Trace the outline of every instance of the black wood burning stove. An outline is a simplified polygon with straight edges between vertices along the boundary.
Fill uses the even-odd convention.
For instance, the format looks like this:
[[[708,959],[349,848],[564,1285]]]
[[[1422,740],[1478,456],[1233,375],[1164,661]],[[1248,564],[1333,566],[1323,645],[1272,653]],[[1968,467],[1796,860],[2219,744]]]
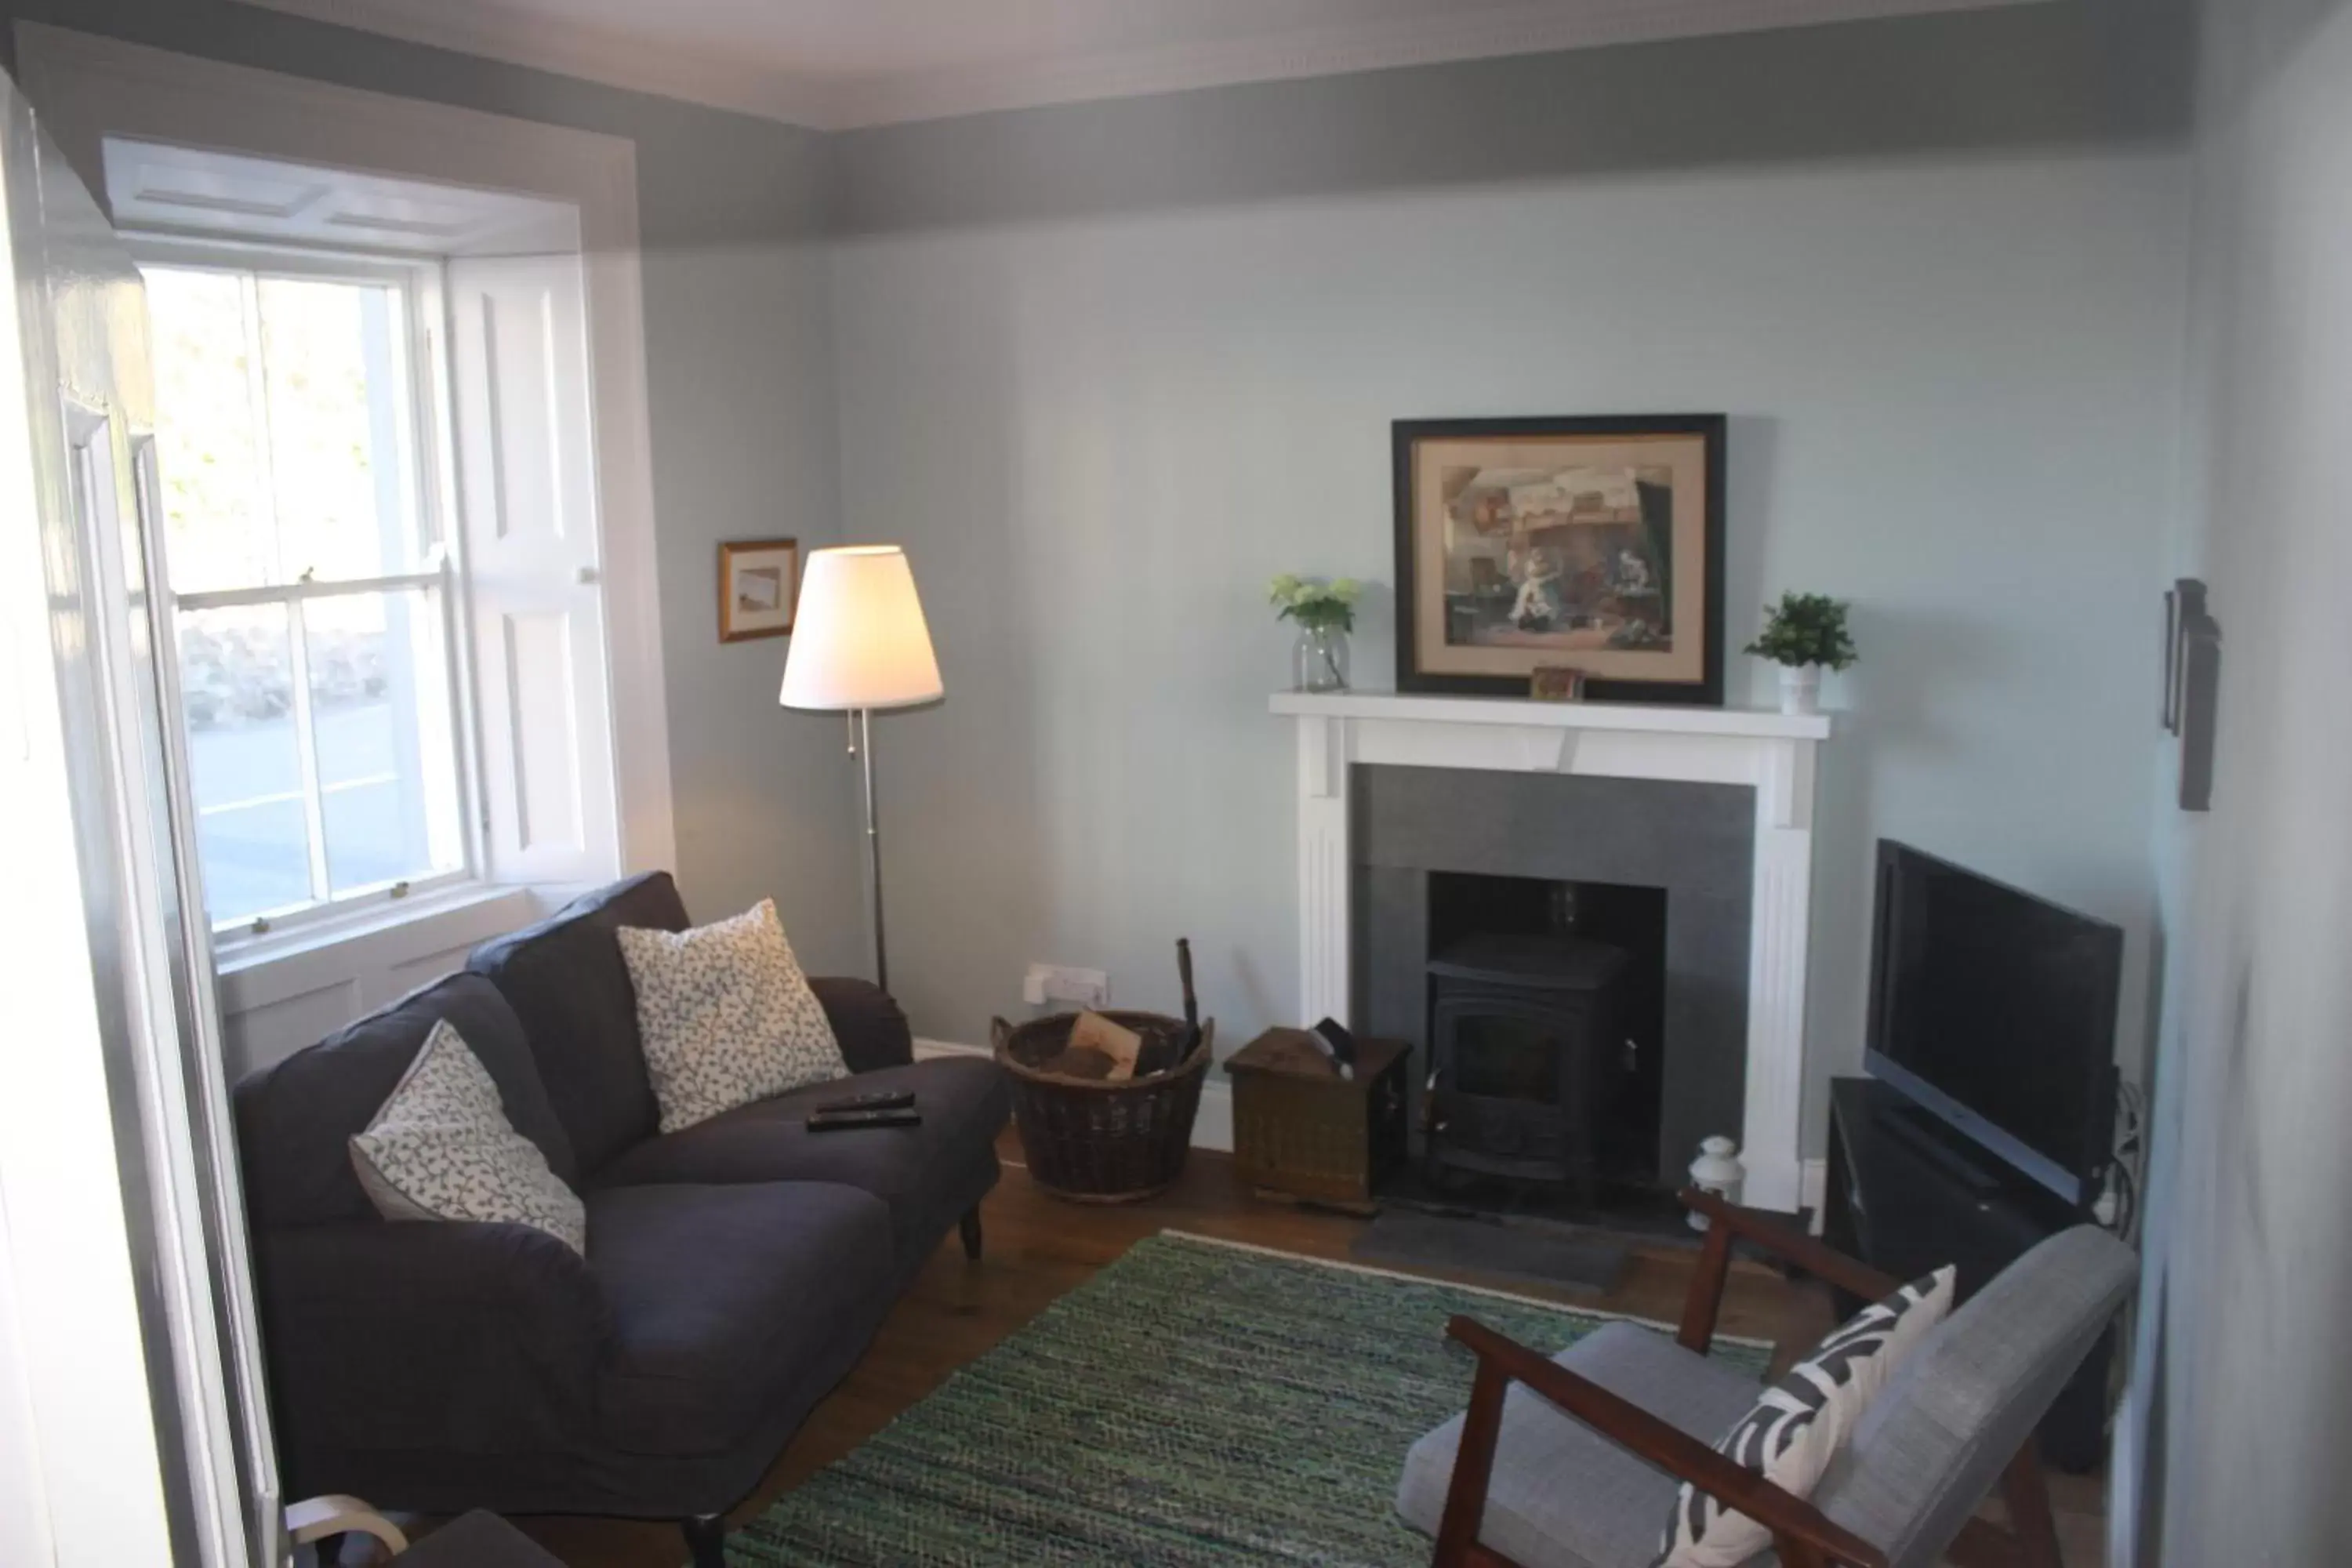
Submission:
[[[1425,1154],[1433,1182],[1465,1173],[1570,1184],[1581,1206],[1592,1203],[1598,1120],[1609,1101],[1607,1075],[1630,955],[1621,948],[1565,934],[1474,934],[1444,948],[1428,963],[1433,1079]]]

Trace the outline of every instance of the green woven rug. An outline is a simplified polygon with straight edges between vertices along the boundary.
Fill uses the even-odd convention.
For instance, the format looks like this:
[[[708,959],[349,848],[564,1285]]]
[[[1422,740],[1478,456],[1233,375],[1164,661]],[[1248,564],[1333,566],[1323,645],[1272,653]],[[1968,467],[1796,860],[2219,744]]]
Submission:
[[[1467,1403],[1473,1359],[1442,1333],[1450,1314],[1465,1313],[1550,1354],[1612,1320],[1603,1314],[1166,1233],[1145,1240],[730,1539],[730,1563],[748,1568],[1008,1568],[1044,1563],[1165,1565],[1278,1563],[1420,1568],[1431,1545],[1395,1517],[1391,1501],[1402,1458],[1413,1440]],[[1717,1354],[1761,1373],[1770,1352],[1759,1342],[1717,1340]]]

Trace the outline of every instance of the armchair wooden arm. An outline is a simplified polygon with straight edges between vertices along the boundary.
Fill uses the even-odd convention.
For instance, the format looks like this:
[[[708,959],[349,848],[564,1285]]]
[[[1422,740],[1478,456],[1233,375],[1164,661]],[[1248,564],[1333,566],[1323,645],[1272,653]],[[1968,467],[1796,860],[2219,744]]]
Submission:
[[[1511,1382],[1519,1381],[1602,1436],[1769,1528],[1783,1568],[1887,1568],[1880,1550],[1840,1527],[1812,1506],[1729,1459],[1706,1444],[1612,1393],[1468,1318],[1454,1317],[1446,1332],[1476,1353],[1478,1367],[1433,1561],[1434,1568],[1511,1568],[1509,1561],[1478,1542],[1496,1451],[1505,1395]]]
[[[1741,1240],[1776,1256],[1840,1289],[1874,1301],[1899,1289],[1900,1282],[1759,1211],[1734,1206],[1713,1194],[1689,1187],[1679,1194],[1681,1203],[1710,1222],[1686,1299],[1676,1339],[1685,1348],[1703,1355],[1709,1348],[1718,1318],[1734,1241]]]

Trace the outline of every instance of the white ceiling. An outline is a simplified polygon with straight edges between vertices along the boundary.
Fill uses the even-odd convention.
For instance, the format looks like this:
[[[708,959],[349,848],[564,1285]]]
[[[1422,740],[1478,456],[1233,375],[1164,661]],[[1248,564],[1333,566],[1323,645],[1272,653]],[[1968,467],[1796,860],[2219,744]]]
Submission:
[[[831,130],[1006,109],[1460,59],[2033,2],[2030,0],[252,0],[278,10],[451,48]]]

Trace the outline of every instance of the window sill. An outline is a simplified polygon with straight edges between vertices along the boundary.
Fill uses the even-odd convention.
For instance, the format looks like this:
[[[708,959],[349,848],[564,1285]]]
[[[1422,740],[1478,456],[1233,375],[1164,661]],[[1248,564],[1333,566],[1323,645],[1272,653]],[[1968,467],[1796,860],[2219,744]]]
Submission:
[[[215,941],[215,971],[223,978],[242,976],[299,960],[327,957],[362,943],[377,944],[400,936],[421,938],[421,942],[401,942],[434,951],[478,940],[529,923],[540,911],[540,900],[527,888],[471,882],[370,910],[280,932]],[[457,932],[480,929],[482,937],[450,941]]]

